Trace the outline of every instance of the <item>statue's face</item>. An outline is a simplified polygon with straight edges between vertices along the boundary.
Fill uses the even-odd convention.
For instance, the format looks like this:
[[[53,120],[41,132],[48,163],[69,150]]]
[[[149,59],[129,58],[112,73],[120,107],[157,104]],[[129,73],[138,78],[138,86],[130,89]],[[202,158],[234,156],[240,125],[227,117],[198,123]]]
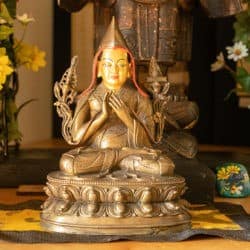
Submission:
[[[107,88],[111,90],[117,90],[121,88],[126,81],[127,79],[130,75],[130,65],[128,61],[128,55],[126,51],[122,49],[118,48],[116,49],[105,49],[102,54],[101,59],[98,66],[98,72],[99,70],[98,76],[102,77],[102,82],[105,86]]]

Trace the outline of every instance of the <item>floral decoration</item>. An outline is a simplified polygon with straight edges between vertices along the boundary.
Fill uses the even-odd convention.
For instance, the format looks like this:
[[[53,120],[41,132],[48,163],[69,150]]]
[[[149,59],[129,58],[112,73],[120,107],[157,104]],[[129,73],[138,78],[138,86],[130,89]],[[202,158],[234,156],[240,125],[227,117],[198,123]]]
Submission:
[[[231,46],[226,47],[226,49],[228,53],[228,59],[234,60],[236,62],[248,56],[248,49],[246,45],[241,42],[243,41],[238,41],[240,42],[236,42],[233,46],[229,47]]]
[[[233,91],[241,91],[250,92],[250,73],[247,66],[250,62],[250,4],[250,0],[245,0],[245,11],[244,11],[236,16],[236,20],[234,24],[235,34],[234,40],[234,44],[225,48],[227,52],[227,59],[236,62],[236,70],[233,70],[227,63],[225,59],[225,55],[221,51],[215,61],[211,66],[211,71],[216,71],[224,69],[228,71],[232,76],[237,84],[237,88]]]
[[[218,191],[222,196],[229,197],[242,197],[246,196],[250,194],[250,189],[249,176],[247,171],[245,167],[242,165],[238,163],[226,163],[216,168],[218,169],[217,170],[216,176],[217,182],[217,187]]]
[[[6,82],[7,76],[9,76],[14,70],[11,65],[11,61],[9,59],[8,55],[6,55],[6,49],[4,48],[0,48],[0,90],[2,89],[5,82]]]
[[[225,169],[224,167],[220,169],[217,174],[217,179],[220,180],[227,180],[229,177],[229,175],[227,171],[226,172],[226,167]]]
[[[36,20],[33,17],[29,16],[25,13],[21,15],[16,15],[16,8],[17,0],[0,0],[0,101],[1,105],[0,110],[0,135],[1,145],[4,153],[6,156],[8,149],[8,144],[13,141],[18,145],[22,138],[22,135],[18,128],[18,115],[21,109],[33,99],[28,100],[17,108],[15,101],[15,97],[18,91],[19,86],[18,73],[18,68],[22,66],[37,73],[38,70],[46,65],[45,56],[45,52],[41,51],[37,46],[24,43],[25,34],[30,24]],[[14,26],[17,22],[20,24],[23,30],[22,37],[19,39],[15,37],[14,30]]]
[[[44,51],[40,51],[37,46],[31,45],[29,45],[24,43],[16,42],[20,44],[15,48],[16,56],[16,61],[18,65],[23,65],[28,69],[33,71],[36,72],[38,71],[40,67],[44,67],[46,64],[45,57],[45,53]]]

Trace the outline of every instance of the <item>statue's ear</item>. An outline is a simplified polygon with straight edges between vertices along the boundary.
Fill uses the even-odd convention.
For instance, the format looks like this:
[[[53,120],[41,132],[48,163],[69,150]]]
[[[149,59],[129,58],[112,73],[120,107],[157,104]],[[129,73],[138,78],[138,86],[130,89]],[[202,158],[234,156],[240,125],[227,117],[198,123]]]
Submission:
[[[132,73],[131,68],[131,64],[130,62],[128,67],[130,67],[128,69],[127,78],[131,78]]]
[[[99,61],[98,60],[97,67],[97,78],[98,78],[102,77],[101,70],[101,66],[100,68],[101,64],[100,66],[101,62]]]

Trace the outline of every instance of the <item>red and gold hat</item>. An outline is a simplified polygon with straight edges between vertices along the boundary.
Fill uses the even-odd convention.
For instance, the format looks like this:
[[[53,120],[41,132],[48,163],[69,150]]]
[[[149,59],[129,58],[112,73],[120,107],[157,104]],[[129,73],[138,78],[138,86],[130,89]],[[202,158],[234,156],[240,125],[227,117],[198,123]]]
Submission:
[[[97,64],[98,60],[104,49],[118,49],[116,48],[124,49],[128,54],[130,58],[131,70],[131,79],[133,83],[141,95],[146,96],[148,96],[139,86],[136,80],[135,66],[135,62],[134,58],[132,54],[129,50],[123,37],[119,30],[119,29],[114,17],[113,17],[111,22],[101,42],[97,52],[94,58],[93,63],[92,74],[92,78],[91,82],[89,86],[80,96],[88,94],[94,87],[96,85],[97,71]]]

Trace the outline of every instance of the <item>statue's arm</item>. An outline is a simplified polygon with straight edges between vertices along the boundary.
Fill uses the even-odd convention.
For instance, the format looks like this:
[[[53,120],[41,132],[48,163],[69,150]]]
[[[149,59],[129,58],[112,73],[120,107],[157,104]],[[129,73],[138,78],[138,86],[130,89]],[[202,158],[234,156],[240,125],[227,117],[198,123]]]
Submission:
[[[108,117],[107,106],[107,94],[103,100],[102,109],[100,112],[96,112],[91,116],[91,112],[90,107],[88,102],[81,103],[81,102],[78,103],[76,109],[72,124],[72,129],[71,131],[74,142],[75,141],[78,143],[84,143],[94,135],[95,135],[96,131],[104,124]]]
[[[149,142],[153,143],[155,140],[156,133],[155,132],[156,127],[155,126],[153,109],[151,100],[148,98],[143,97],[138,95],[138,107],[136,115],[137,119],[137,125],[140,129],[141,131],[142,132],[138,134],[138,142],[142,141],[141,143],[145,143],[145,137]]]

